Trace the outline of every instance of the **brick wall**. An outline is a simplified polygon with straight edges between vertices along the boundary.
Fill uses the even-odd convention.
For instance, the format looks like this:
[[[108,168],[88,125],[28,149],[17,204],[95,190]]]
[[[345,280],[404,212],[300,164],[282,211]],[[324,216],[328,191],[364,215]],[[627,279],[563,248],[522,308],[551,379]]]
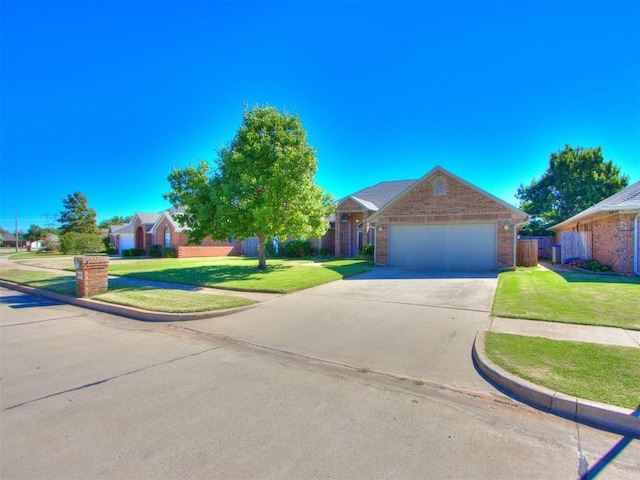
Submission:
[[[76,266],[76,295],[79,297],[89,297],[103,293],[108,290],[108,274],[109,256],[77,256],[73,258]]]
[[[513,266],[514,244],[514,225],[524,220],[511,210],[469,186],[451,177],[437,173],[423,180],[394,204],[385,209],[376,219],[378,228],[376,262],[385,266],[388,262],[388,228],[390,224],[436,224],[495,223],[497,238],[497,269],[509,268]],[[434,184],[437,179],[444,179],[446,184],[444,195],[434,195]],[[505,231],[504,224],[509,224],[509,229]]]
[[[634,251],[633,247],[634,235],[634,213],[629,213],[625,214],[621,213],[616,214],[591,222],[592,238],[593,259],[603,264],[608,265],[615,271],[621,273],[633,273],[633,263]]]
[[[205,257],[236,256],[241,256],[241,242],[235,240],[231,245],[225,242],[215,242],[219,245],[197,246],[193,245],[189,246],[178,246],[177,250],[178,254],[178,258]]]

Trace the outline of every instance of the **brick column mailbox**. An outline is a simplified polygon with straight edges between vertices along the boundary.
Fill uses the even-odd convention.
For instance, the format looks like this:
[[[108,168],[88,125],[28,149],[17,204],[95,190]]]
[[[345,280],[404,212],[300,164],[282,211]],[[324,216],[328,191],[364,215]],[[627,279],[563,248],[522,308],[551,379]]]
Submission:
[[[76,296],[81,297],[88,297],[108,291],[108,271],[109,257],[102,255],[84,255],[74,257],[76,272]]]

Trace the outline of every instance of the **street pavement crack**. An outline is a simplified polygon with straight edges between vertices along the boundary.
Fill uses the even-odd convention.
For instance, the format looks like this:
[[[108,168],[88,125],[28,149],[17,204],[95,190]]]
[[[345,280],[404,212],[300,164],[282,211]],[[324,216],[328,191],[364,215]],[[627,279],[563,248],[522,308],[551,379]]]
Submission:
[[[80,318],[84,315],[79,314],[77,315],[73,315],[53,318],[28,322],[24,322],[4,325],[1,325],[0,328],[13,327],[19,327],[19,326],[35,324],[50,322],[54,321],[65,320],[76,318]]]
[[[14,405],[3,408],[3,412],[44,400],[66,394],[71,392],[78,391],[103,384],[116,379],[124,377],[164,365],[170,364],[184,359],[194,357],[223,347],[221,346],[217,346],[187,355],[185,355],[148,366],[127,372],[72,388],[57,392],[34,399],[30,400]]]

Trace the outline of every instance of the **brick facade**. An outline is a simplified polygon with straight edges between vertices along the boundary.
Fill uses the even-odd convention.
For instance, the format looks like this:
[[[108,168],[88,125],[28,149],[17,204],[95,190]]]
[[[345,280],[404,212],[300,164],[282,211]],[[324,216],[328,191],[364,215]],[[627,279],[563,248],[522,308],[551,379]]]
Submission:
[[[630,274],[634,273],[634,240],[636,236],[634,231],[636,212],[626,213],[618,211],[600,218],[585,220],[572,227],[557,230],[558,232],[583,231],[590,232],[591,238],[591,259],[611,267],[613,271],[621,273]]]
[[[73,258],[76,266],[76,295],[79,297],[89,297],[103,293],[108,290],[108,273],[109,257],[102,255],[88,256],[77,256]]]
[[[376,253],[376,264],[388,265],[389,240],[388,235],[390,225],[466,224],[495,223],[497,248],[496,257],[497,269],[505,269],[514,267],[514,227],[526,219],[526,215],[452,175],[447,174],[443,169],[437,168],[386,205],[375,214],[350,199],[345,200],[338,208],[336,214],[336,253],[343,256],[354,255],[352,238],[358,223],[368,217],[371,223],[367,225],[375,235]]]

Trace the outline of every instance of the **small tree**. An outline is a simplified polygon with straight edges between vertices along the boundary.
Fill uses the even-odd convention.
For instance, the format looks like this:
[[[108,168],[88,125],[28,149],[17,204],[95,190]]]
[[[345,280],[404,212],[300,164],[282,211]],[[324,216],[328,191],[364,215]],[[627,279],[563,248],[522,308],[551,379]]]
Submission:
[[[60,233],[64,235],[69,232],[92,234],[99,234],[100,231],[96,223],[96,211],[88,206],[87,198],[80,192],[76,192],[73,194],[68,195],[66,199],[63,199],[63,205],[64,209],[60,214],[58,221],[62,224],[60,228]]]
[[[515,196],[521,201],[520,208],[528,213],[538,215],[542,222],[541,228],[561,222],[623,189],[628,183],[628,177],[620,174],[620,169],[614,165],[612,161],[605,162],[601,148],[574,148],[566,144],[564,149],[550,155],[549,165],[539,180],[532,179],[528,186],[520,185]]]
[[[219,152],[216,168],[212,170],[206,162],[202,162],[196,167],[190,166],[185,169],[174,169],[168,179],[173,190],[164,195],[175,207],[185,206],[185,214],[176,215],[176,220],[183,226],[189,227],[189,239],[196,243],[208,235],[220,240],[231,236],[242,239],[256,236],[258,240],[259,269],[266,269],[265,242],[267,238],[292,236],[298,238],[320,237],[329,228],[326,219],[331,212],[331,197],[313,182],[317,164],[314,149],[307,144],[306,134],[297,115],[283,114],[273,107],[255,107],[244,111],[243,122],[231,143]]]
[[[44,240],[46,237],[46,231],[39,226],[34,224],[32,224],[27,231],[24,236],[25,240],[31,242],[35,242],[40,240]]]

